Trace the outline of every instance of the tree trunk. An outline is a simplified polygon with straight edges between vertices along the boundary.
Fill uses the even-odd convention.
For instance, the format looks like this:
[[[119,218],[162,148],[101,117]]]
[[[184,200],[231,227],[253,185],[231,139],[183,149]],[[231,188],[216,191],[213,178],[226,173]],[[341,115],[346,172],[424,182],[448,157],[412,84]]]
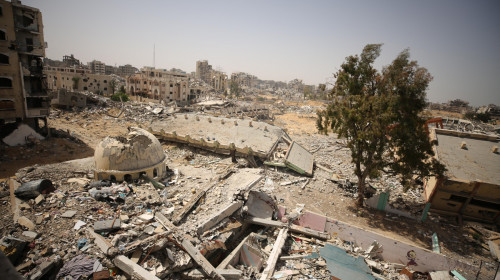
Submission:
[[[362,207],[363,205],[364,200],[365,184],[365,177],[363,176],[358,176],[358,196],[356,205],[359,207]]]

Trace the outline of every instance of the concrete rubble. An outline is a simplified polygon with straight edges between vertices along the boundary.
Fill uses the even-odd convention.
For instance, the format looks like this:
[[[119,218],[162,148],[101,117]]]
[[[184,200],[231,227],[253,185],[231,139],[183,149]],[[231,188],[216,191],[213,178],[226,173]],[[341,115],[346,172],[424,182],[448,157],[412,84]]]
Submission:
[[[452,279],[458,275],[471,276],[486,270],[491,274],[496,269],[446,255],[355,226],[349,220],[343,221],[312,212],[315,203],[290,205],[292,196],[305,197],[311,191],[323,196],[334,194],[343,200],[357,197],[357,189],[347,146],[342,139],[330,138],[309,139],[304,136],[290,137],[282,128],[258,121],[258,109],[237,110],[224,103],[205,104],[205,112],[212,111],[213,115],[180,112],[181,109],[157,104],[120,104],[119,122],[126,120],[149,120],[141,131],[149,130],[162,141],[179,144],[175,148],[163,149],[152,164],[165,167],[165,172],[138,176],[125,180],[98,179],[95,157],[54,164],[33,166],[22,169],[2,187],[10,192],[1,199],[9,207],[11,223],[0,241],[0,249],[24,279],[42,279],[55,276],[61,271],[78,271],[87,279],[309,279],[323,279],[330,276],[340,279]],[[366,205],[378,208],[382,193],[387,193],[381,220],[397,221],[408,214],[419,219],[424,211],[422,190],[418,188],[405,193],[395,178],[382,176],[371,181]],[[52,189],[21,197],[14,194],[22,185],[42,179],[50,180]],[[471,236],[479,236],[487,248],[498,255],[498,237],[479,226],[471,226]],[[99,112],[110,118],[117,118],[102,106],[90,105],[82,109],[84,115]],[[313,113],[314,107],[287,108],[277,104],[278,111],[296,110]],[[114,154],[116,164],[133,160],[133,155]],[[150,166],[147,162],[148,153],[142,153],[144,163],[129,170],[141,170]],[[240,119],[241,115],[248,117],[252,111],[256,119]],[[121,146],[124,141],[111,142]],[[105,151],[98,156],[110,155]],[[57,110],[52,115],[63,114]]]

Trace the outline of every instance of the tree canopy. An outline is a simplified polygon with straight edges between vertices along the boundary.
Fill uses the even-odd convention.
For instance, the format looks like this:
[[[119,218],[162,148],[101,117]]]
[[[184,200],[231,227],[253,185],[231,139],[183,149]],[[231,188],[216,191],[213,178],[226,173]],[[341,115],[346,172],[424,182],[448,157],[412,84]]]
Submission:
[[[417,61],[410,61],[409,50],[403,50],[391,64],[378,71],[372,66],[375,60],[380,54],[382,44],[370,44],[365,47],[360,55],[349,56],[334,76],[336,81],[331,93],[333,101],[325,110],[318,112],[317,126],[320,132],[327,133],[330,128],[341,137],[345,137],[355,166],[354,172],[358,179],[358,206],[362,206],[367,177],[376,178],[383,172],[394,175],[398,175],[404,187],[409,187],[414,179],[426,177],[432,175],[441,176],[445,170],[443,165],[433,158],[434,153],[425,128],[425,120],[421,115],[426,105],[426,91],[432,77],[425,68],[419,67]]]

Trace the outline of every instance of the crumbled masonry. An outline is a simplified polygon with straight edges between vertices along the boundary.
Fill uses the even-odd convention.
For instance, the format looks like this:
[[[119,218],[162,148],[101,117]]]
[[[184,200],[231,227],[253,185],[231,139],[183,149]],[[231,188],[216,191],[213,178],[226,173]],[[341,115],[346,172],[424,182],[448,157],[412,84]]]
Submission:
[[[368,215],[381,226],[421,221],[426,203],[423,189],[414,189],[404,194],[395,178],[386,176],[370,181],[366,203],[369,208],[346,215],[344,220],[320,213],[319,204],[334,198],[336,204],[356,197],[357,188],[344,139],[289,135],[281,127],[252,119],[198,113],[172,113],[169,107],[140,105],[132,103],[122,107],[121,118],[153,118],[142,128],[130,127],[124,135],[112,135],[98,143],[93,157],[55,164],[39,165],[20,169],[15,177],[2,185],[8,192],[1,199],[8,208],[6,217],[12,225],[0,241],[1,250],[18,273],[29,279],[41,279],[70,271],[99,279],[124,279],[128,276],[137,279],[318,279],[330,276],[340,278],[364,276],[368,279],[420,279],[428,276],[447,280],[453,274],[473,279],[477,275],[494,275],[496,267],[486,261],[481,263],[450,254],[448,239],[437,230],[438,244],[442,253],[433,253],[431,238],[435,231],[425,230],[421,234],[423,242],[413,242],[358,227],[349,217]],[[498,254],[495,235],[475,224],[467,224],[472,236],[484,237],[483,249]],[[33,186],[28,196],[16,196],[23,186]],[[177,119],[187,122],[181,127],[173,126],[171,122]],[[43,179],[51,182],[52,188],[36,182]],[[445,221],[430,212],[427,219]],[[344,261],[353,261],[355,265],[346,266]],[[97,105],[86,110],[100,111]],[[307,107],[288,110],[311,110]],[[68,114],[55,110],[54,115]],[[232,158],[232,149],[235,153],[236,163]],[[451,223],[444,224],[455,229]],[[188,125],[189,121],[199,125]]]

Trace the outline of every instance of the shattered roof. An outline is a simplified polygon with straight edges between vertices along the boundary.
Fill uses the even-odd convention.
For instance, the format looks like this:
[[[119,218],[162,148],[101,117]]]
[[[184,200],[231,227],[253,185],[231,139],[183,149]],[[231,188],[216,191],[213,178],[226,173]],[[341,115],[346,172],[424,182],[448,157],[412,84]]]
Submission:
[[[467,181],[481,181],[498,185],[500,184],[500,154],[492,152],[492,146],[499,146],[498,141],[493,141],[482,139],[477,139],[469,137],[443,134],[438,129],[436,135],[438,141],[437,150],[438,159],[444,164],[448,170],[448,175],[455,178]],[[461,146],[462,142],[466,142],[466,148],[462,150]]]

